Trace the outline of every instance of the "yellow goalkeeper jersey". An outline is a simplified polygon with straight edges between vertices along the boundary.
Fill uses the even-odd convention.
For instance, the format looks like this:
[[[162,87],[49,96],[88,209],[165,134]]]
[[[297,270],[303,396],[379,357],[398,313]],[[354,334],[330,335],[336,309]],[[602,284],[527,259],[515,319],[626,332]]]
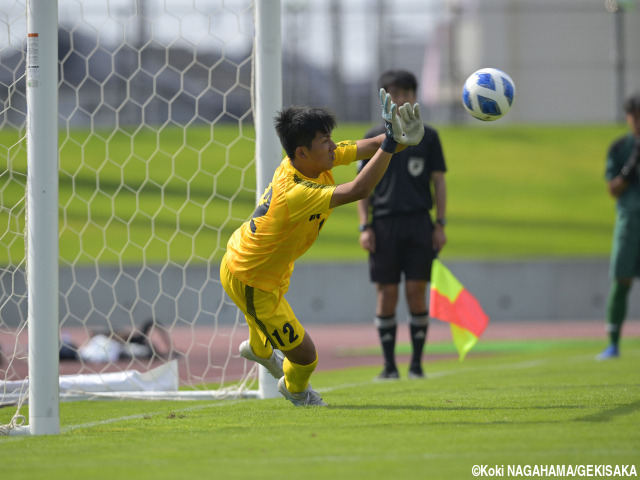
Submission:
[[[332,211],[329,207],[331,198],[336,186],[331,170],[322,173],[318,178],[312,179],[306,177],[294,168],[287,156],[275,171],[272,181],[266,189],[250,220],[246,222],[233,233],[227,245],[226,261],[233,275],[247,285],[264,290],[270,291],[278,287],[286,291],[294,266],[294,261],[304,253],[314,242]],[[340,142],[336,147],[334,166],[348,164],[356,159],[357,147],[355,142]]]

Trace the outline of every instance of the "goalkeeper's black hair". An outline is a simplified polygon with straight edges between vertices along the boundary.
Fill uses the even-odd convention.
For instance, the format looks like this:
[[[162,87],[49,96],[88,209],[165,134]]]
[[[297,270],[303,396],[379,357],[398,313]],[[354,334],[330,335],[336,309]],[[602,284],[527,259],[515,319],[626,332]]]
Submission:
[[[297,148],[301,146],[311,148],[312,142],[318,132],[325,134],[330,134],[337,124],[335,117],[326,108],[317,108],[293,105],[280,111],[274,119],[275,127],[278,136],[282,146],[289,158],[293,159]]]
[[[390,70],[383,73],[378,80],[378,88],[383,88],[388,91],[390,87],[394,87],[405,90],[417,91],[418,85],[416,78],[411,72],[404,70]]]
[[[640,91],[627,98],[623,105],[623,108],[626,114],[636,114],[640,113]]]

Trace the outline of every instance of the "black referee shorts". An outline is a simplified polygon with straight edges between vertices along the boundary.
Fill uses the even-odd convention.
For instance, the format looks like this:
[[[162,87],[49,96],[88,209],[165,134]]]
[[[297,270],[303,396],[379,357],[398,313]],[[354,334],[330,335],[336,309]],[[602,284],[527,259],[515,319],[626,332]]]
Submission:
[[[384,284],[395,284],[400,283],[403,272],[406,280],[416,280],[429,281],[431,274],[431,266],[435,255],[433,250],[432,235],[434,227],[430,217],[427,213],[408,214],[396,215],[374,219],[372,225],[375,235],[375,253],[370,254],[369,259],[370,278],[372,282]]]

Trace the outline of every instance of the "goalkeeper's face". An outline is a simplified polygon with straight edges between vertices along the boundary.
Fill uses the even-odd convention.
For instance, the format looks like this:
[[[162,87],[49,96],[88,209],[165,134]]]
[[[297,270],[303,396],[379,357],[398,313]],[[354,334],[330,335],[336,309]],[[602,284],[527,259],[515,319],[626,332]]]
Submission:
[[[319,175],[323,172],[332,169],[335,161],[335,151],[337,146],[331,137],[331,132],[327,133],[317,131],[315,136],[311,143],[311,147],[299,147],[299,151],[300,155],[295,155],[306,161],[307,167]],[[308,175],[312,178],[315,176]]]

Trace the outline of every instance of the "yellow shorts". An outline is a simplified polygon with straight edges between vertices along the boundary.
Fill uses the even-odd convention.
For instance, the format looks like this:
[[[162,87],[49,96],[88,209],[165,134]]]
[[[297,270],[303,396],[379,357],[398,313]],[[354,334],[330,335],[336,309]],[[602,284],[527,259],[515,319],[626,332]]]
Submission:
[[[221,260],[220,273],[221,283],[226,292],[232,300],[244,314],[249,327],[257,332],[265,345],[269,342],[273,348],[285,351],[291,350],[301,343],[305,335],[305,331],[284,296],[284,291],[278,288],[271,291],[265,291],[246,285],[238,279],[230,272],[225,258]]]

